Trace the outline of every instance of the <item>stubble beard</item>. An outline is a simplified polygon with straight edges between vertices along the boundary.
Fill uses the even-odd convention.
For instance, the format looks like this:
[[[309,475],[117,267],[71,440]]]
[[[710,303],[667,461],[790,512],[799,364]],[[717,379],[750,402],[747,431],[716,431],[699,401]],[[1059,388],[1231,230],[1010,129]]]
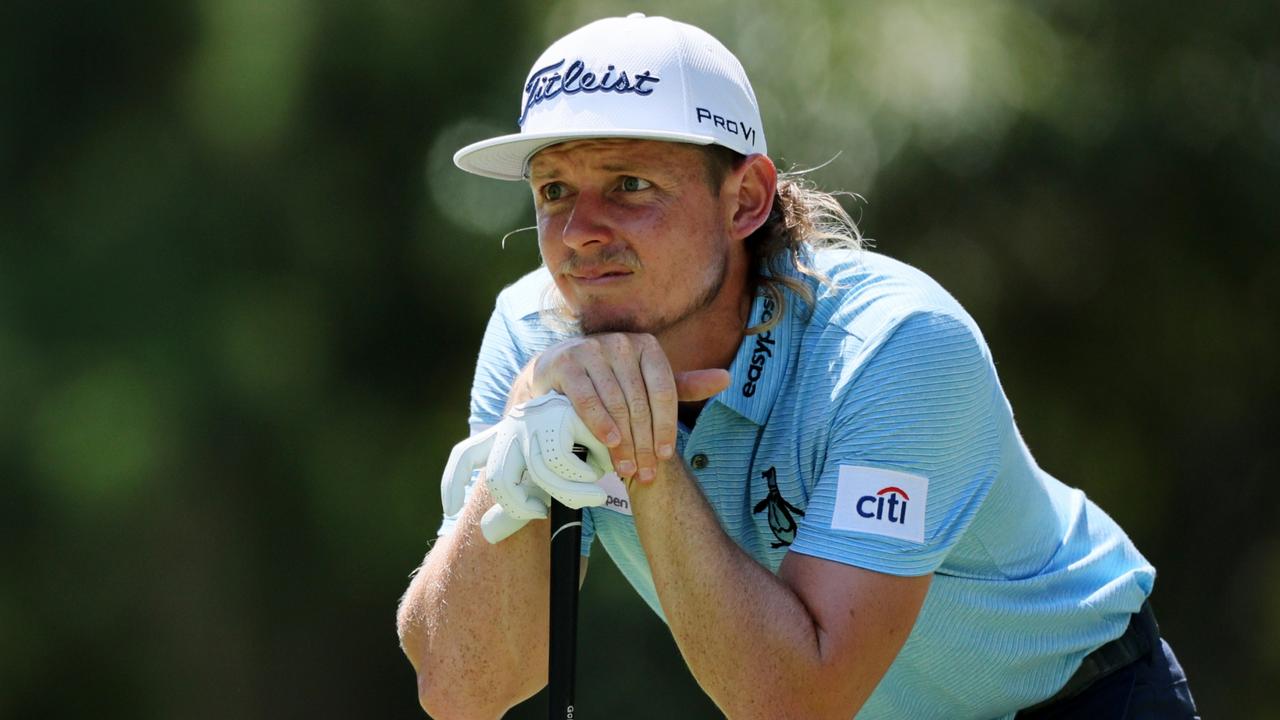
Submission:
[[[593,317],[591,313],[577,313],[575,318],[578,329],[583,335],[615,332],[636,333],[646,333],[657,336],[686,321],[710,307],[717,300],[727,278],[728,266],[727,248],[714,258],[715,264],[703,277],[707,279],[702,291],[683,309],[665,316],[651,319],[646,322],[634,313],[619,316],[603,317]]]

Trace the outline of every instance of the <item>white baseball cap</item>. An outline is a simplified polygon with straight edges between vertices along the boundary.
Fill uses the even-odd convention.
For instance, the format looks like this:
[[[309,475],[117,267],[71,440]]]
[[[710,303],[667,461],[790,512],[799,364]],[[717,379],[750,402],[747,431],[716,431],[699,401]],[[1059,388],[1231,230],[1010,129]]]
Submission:
[[[520,132],[470,144],[454,154],[455,165],[468,172],[497,179],[524,180],[530,158],[540,150],[565,141],[590,138],[637,138],[708,145],[719,144],[745,155],[768,152],[756,97],[740,62],[724,45],[702,29],[665,18],[635,13],[623,18],[608,18],[593,22],[554,42],[534,64],[523,87],[519,118]]]

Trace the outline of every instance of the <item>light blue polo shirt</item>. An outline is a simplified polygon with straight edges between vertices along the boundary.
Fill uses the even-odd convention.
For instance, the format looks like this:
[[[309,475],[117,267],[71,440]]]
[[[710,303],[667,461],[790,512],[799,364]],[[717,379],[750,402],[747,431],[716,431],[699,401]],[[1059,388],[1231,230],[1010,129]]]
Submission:
[[[822,251],[815,260],[835,286],[808,281],[818,295],[812,309],[789,295],[785,309],[758,297],[751,324],[780,312],[779,324],[765,334],[746,336],[730,369],[733,383],[705,406],[692,430],[681,426],[677,445],[727,533],[749,554],[775,573],[786,552],[798,552],[892,575],[935,575],[912,633],[858,718],[1003,718],[1050,695],[1065,683],[1089,651],[1118,636],[1152,590],[1155,572],[1116,524],[1078,490],[1065,486],[1038,467],[1018,433],[985,342],[970,316],[936,282],[912,267],[870,251]],[[541,268],[502,291],[485,334],[474,381],[470,422],[474,431],[499,421],[513,380],[531,357],[563,337],[543,326],[538,313],[551,277]],[[640,542],[624,502],[611,509],[593,508],[584,513],[583,553],[598,539],[625,576],[659,616],[663,614]]]

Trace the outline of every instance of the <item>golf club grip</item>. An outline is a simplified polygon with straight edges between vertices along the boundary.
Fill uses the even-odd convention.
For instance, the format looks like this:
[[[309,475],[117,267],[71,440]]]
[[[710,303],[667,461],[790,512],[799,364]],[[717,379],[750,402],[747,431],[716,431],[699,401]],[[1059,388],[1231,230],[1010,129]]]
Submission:
[[[555,720],[572,720],[576,715],[574,700],[576,669],[576,646],[582,509],[571,509],[553,500],[550,511],[550,600],[548,688],[549,698],[549,717]],[[580,459],[586,459],[586,447],[575,444],[573,450]]]

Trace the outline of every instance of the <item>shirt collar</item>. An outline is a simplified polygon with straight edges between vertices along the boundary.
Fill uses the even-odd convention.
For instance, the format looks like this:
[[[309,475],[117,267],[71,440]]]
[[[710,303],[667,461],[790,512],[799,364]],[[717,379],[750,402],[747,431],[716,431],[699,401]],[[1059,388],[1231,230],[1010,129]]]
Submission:
[[[763,425],[769,416],[786,378],[790,359],[796,299],[788,294],[784,308],[767,295],[758,295],[754,301],[748,327],[758,326],[781,312],[777,323],[769,331],[745,336],[729,369],[732,378],[730,386],[715,397],[717,401],[758,425]]]

